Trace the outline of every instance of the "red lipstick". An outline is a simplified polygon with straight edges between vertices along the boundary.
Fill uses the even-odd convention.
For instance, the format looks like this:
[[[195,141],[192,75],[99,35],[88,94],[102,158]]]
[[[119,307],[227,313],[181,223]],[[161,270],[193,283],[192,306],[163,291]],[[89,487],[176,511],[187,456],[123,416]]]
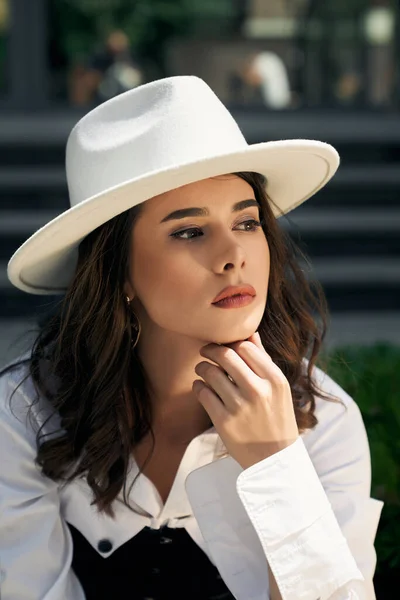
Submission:
[[[248,284],[243,284],[238,286],[228,286],[221,290],[217,296],[216,296],[212,302],[213,303],[219,302],[220,300],[236,295],[248,295],[255,296],[256,294],[254,287]]]

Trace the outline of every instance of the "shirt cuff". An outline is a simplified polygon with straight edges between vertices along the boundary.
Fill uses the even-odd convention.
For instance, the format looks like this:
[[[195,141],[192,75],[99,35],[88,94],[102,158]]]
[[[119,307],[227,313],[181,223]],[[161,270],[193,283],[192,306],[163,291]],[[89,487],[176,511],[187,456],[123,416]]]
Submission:
[[[301,437],[298,437],[296,441],[286,448],[242,471],[235,482],[238,495],[258,536],[281,593],[284,600],[313,600],[329,598],[334,592],[351,580],[364,580],[340,528],[328,498],[320,481]]]

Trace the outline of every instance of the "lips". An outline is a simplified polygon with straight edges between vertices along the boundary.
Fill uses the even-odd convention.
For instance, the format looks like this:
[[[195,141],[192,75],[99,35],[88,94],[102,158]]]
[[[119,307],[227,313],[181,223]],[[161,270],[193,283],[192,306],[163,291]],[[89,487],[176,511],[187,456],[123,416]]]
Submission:
[[[223,299],[226,298],[237,295],[248,295],[255,296],[256,292],[253,286],[246,284],[236,286],[229,286],[220,291],[220,293],[216,296],[212,302],[213,304],[218,302]]]

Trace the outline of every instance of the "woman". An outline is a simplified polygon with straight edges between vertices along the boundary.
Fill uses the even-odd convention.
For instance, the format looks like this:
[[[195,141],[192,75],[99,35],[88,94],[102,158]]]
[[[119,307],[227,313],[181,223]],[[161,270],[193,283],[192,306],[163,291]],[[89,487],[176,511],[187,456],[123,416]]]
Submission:
[[[366,432],[357,404],[315,364],[326,329],[326,304],[321,288],[316,299],[296,259],[295,250],[276,220],[310,197],[332,177],[339,163],[336,151],[326,143],[299,140],[247,145],[235,121],[206,84],[197,77],[172,77],[141,86],[95,108],[74,127],[67,142],[66,166],[71,208],[34,234],[11,258],[7,274],[14,285],[31,294],[64,293],[57,315],[42,327],[31,353],[3,371],[1,379],[1,444],[5,461],[1,467],[1,551],[4,600],[65,600],[115,598],[236,599],[373,599],[374,539],[383,503],[370,497],[370,459]],[[322,316],[322,331],[317,326],[315,314]]]

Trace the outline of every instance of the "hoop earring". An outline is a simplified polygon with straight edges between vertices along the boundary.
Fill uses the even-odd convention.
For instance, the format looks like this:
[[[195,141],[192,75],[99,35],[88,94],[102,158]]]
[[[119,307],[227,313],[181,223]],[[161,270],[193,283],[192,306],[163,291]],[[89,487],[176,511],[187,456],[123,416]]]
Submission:
[[[127,295],[126,297],[126,301],[130,317],[134,316],[136,320],[136,324],[131,322],[131,329],[134,329],[136,333],[136,340],[133,342],[132,340],[131,346],[132,350],[136,347],[137,343],[138,343],[141,332],[141,324],[137,316],[132,310],[130,306],[131,301]]]

